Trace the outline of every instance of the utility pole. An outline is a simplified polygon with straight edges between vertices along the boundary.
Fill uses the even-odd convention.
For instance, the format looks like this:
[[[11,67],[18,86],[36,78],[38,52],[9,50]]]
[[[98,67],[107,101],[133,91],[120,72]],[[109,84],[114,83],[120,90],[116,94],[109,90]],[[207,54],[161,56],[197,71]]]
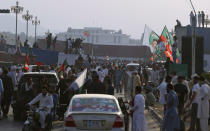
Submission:
[[[33,17],[34,16],[30,15],[28,10],[27,10],[25,15],[22,16],[25,21],[26,19],[26,40],[28,40],[28,21],[30,21]]]
[[[192,28],[192,74],[195,74],[195,54],[196,40],[196,25],[193,25]],[[196,12],[194,6],[192,2],[192,0],[190,0],[191,5],[193,9],[195,16],[195,20],[197,20],[197,17]]]
[[[24,8],[20,6],[19,7],[19,3],[17,0],[16,5],[17,6],[12,6],[11,9],[12,12],[16,14],[16,44],[17,54],[20,54],[20,46],[18,42],[18,37],[17,32],[18,28],[17,30],[18,15],[20,13],[22,13]]]
[[[32,19],[32,23],[35,27],[35,43],[33,44],[38,44],[36,43],[37,31],[37,25],[41,24],[40,23],[40,20],[37,19],[37,15],[33,21]]]

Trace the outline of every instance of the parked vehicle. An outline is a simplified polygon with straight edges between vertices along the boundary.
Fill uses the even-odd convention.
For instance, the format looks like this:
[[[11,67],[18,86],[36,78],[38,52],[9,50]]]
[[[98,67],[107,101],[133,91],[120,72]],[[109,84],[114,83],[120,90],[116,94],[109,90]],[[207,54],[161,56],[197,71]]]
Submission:
[[[25,108],[25,104],[29,103],[30,101],[40,93],[43,85],[43,79],[49,86],[49,88],[56,88],[57,84],[58,84],[59,80],[56,74],[57,73],[47,72],[31,72],[27,73],[24,73],[20,80],[18,84],[18,90],[14,93],[13,102],[12,102],[14,118],[16,120],[25,120],[26,118],[25,112],[26,112]],[[32,88],[30,91],[26,91],[25,88],[26,83],[29,78],[32,78],[32,84],[33,82]]]

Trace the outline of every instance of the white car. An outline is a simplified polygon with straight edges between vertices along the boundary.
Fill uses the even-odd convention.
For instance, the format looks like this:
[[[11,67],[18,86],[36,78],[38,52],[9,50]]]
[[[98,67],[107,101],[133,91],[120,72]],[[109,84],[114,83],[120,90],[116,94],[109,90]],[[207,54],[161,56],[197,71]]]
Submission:
[[[83,94],[79,95],[75,95],[72,99],[68,108],[65,114],[65,123],[64,127],[65,131],[100,131],[104,130],[109,131],[123,131],[125,130],[124,117],[117,100],[114,96],[109,95],[95,94]]]
[[[137,63],[130,63],[126,65],[126,70],[129,71],[138,71],[139,67],[139,64]]]

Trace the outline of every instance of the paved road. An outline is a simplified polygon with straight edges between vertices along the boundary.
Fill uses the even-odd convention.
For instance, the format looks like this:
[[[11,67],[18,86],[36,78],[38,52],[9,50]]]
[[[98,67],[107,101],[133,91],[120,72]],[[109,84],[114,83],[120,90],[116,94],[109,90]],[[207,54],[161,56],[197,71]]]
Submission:
[[[0,120],[0,131],[20,131],[22,130],[23,122],[15,122],[13,119],[12,112],[12,108],[9,113],[9,117],[7,118],[3,118],[5,119]],[[145,114],[147,121],[148,131],[158,131],[160,130],[160,126],[157,121],[152,115],[149,111],[145,110]],[[53,127],[53,131],[63,131],[63,122],[60,122],[56,121],[58,122],[54,122]],[[115,93],[115,96],[118,97],[124,97],[124,94],[119,94]],[[129,126],[130,128],[132,124],[131,123],[130,121],[130,126]],[[131,131],[131,128],[130,129],[130,131]]]
[[[3,118],[5,119],[0,120],[0,131],[21,131],[23,124],[22,122],[17,122],[13,121],[12,115],[8,115],[10,116],[7,118]],[[159,131],[160,129],[160,127],[158,123],[155,118],[151,115],[151,113],[146,110],[145,111],[145,115],[147,120],[148,130],[149,131]],[[54,125],[53,131],[63,131],[63,122],[55,122]],[[130,122],[130,126],[131,128],[131,124]],[[129,130],[131,131],[131,129]]]

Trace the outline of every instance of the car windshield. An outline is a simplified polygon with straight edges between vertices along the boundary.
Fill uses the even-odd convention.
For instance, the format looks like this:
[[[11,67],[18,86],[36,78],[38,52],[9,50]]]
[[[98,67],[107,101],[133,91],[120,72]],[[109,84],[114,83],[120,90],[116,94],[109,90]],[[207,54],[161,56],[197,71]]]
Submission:
[[[46,79],[48,83],[52,83],[57,84],[58,80],[57,82],[57,79],[55,75],[45,74],[46,75],[38,74],[27,74],[29,75],[24,75],[21,79],[21,81],[22,83],[26,82],[28,78],[32,78],[33,82],[35,83],[39,83],[41,80],[42,79],[46,78],[44,79]]]
[[[74,112],[118,112],[119,110],[117,105],[114,99],[98,98],[74,98],[72,102],[72,106],[71,111]]]
[[[133,71],[138,70],[138,66],[130,65],[128,66],[127,67],[128,72],[129,71]]]

